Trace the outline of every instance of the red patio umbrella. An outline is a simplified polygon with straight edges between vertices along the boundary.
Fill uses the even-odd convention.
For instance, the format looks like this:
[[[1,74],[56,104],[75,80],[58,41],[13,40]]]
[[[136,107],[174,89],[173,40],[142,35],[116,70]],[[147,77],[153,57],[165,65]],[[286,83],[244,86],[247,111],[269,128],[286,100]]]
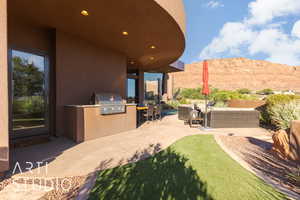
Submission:
[[[207,60],[204,60],[203,65],[203,70],[202,74],[203,78],[203,83],[202,94],[207,96],[207,94],[208,96],[210,92],[208,82],[208,64]]]
[[[208,69],[208,64],[207,60],[204,60],[203,65],[203,70],[202,74],[203,78],[203,83],[202,94],[205,95],[205,111],[204,128],[207,128],[207,103],[208,105],[207,101],[209,93],[210,93],[208,81],[209,76]]]

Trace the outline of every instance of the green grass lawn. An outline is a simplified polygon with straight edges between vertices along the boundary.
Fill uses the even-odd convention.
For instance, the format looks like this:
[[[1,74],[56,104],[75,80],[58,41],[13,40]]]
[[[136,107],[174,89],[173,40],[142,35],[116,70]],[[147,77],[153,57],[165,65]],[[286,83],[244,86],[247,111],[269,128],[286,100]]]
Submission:
[[[197,135],[183,138],[167,149],[148,159],[112,169],[101,171],[98,175],[96,183],[90,195],[90,199],[96,199],[115,200],[119,199],[132,200],[159,200],[157,199],[169,200],[173,199],[180,200],[196,200],[200,199],[215,200],[269,200],[286,199],[286,197],[243,168],[226,154],[216,143],[212,135]]]

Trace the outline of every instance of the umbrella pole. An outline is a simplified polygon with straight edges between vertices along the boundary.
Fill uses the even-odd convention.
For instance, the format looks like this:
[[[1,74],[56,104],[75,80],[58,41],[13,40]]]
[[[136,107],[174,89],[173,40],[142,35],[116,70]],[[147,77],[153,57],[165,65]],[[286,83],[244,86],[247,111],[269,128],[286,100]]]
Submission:
[[[205,115],[204,124],[204,128],[207,128],[207,102],[208,98],[207,100],[207,95],[205,95]]]

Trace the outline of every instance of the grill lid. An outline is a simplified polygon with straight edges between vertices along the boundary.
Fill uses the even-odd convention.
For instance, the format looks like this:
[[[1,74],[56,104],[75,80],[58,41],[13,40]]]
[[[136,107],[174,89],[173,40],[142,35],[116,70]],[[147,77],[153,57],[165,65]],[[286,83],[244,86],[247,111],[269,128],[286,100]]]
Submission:
[[[124,102],[121,96],[119,95],[118,95],[111,93],[99,93],[95,95],[95,104],[106,105],[110,104],[111,105],[117,105],[124,104]]]
[[[124,101],[120,95],[118,95],[111,93],[99,93],[97,94],[93,94],[94,102],[95,104],[100,105],[100,114],[104,115],[109,114],[125,113],[126,111],[125,101]]]

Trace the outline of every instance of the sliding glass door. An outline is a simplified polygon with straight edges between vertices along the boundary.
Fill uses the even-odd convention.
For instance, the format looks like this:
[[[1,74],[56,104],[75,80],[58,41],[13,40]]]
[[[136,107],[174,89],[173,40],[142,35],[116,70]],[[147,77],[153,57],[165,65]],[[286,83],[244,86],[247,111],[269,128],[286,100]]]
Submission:
[[[48,61],[47,56],[15,50],[11,50],[11,55],[11,118],[11,130],[13,138],[18,137],[24,137],[39,134],[44,134],[49,132],[48,98],[49,94],[48,85]]]

